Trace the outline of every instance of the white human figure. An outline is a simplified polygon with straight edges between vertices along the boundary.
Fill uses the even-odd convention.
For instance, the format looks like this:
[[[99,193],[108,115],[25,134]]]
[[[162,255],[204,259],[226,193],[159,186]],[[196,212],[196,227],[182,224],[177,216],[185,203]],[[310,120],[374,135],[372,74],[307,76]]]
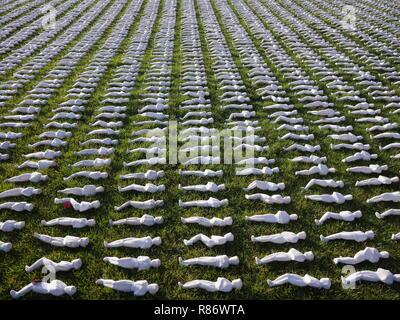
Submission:
[[[92,166],[96,167],[110,165],[111,163],[111,159],[105,159],[97,158],[93,160],[82,160],[72,164],[67,165],[70,167],[77,167],[88,166]]]
[[[396,176],[391,178],[380,175],[379,174],[378,178],[372,178],[356,182],[355,186],[360,187],[374,185],[372,186],[381,185],[390,185],[390,184],[399,182],[399,177]]]
[[[93,171],[80,171],[75,173],[74,173],[67,177],[64,177],[63,180],[66,181],[73,179],[77,177],[84,177],[89,178],[95,180],[101,179],[105,179],[108,177],[108,173],[107,172]]]
[[[325,165],[323,164],[319,164],[316,166],[314,166],[309,169],[297,171],[296,170],[295,175],[311,175],[313,174],[326,175],[330,173],[335,173],[337,169],[333,168],[329,168]]]
[[[49,221],[42,220],[41,223],[44,226],[54,226],[58,225],[65,226],[70,226],[74,228],[81,228],[94,226],[96,223],[94,219],[78,218],[62,217],[58,217],[60,218],[56,218]]]
[[[238,176],[257,175],[271,175],[274,173],[279,173],[279,168],[277,167],[270,169],[272,168],[266,167],[261,168],[263,169],[256,168],[252,168],[236,169],[236,175]]]
[[[97,200],[90,202],[85,201],[79,202],[72,198],[60,198],[62,199],[55,198],[55,204],[57,204],[70,203],[74,210],[81,212],[83,212],[94,208],[95,209],[99,208],[100,206],[100,202]]]
[[[151,268],[158,268],[161,264],[161,263],[160,259],[155,259],[151,260],[148,256],[138,256],[137,258],[129,257],[117,258],[119,257],[104,257],[103,260],[104,261],[109,263],[123,268],[128,269],[147,270]]]
[[[364,138],[361,136],[357,136],[352,133],[346,133],[344,134],[338,134],[328,135],[328,137],[332,139],[344,141],[348,141],[352,143],[359,141],[357,140],[361,140]]]
[[[79,142],[79,145],[94,144],[99,144],[112,145],[116,145],[120,142],[117,140],[113,140],[109,138],[105,138],[103,139],[89,139],[83,142]]]
[[[393,215],[397,216],[400,215],[400,209],[389,209],[387,210],[381,214],[377,212],[375,212],[375,216],[379,219],[382,219],[388,216]]]
[[[73,134],[70,132],[69,132],[62,130],[58,130],[56,131],[50,131],[41,133],[38,137],[41,138],[47,137],[50,138],[56,138],[63,139],[67,137],[69,137]]]
[[[208,169],[203,170],[205,171],[195,170],[189,170],[185,171],[183,170],[179,170],[179,175],[191,175],[203,177],[209,177],[222,176],[223,174],[223,170],[218,170],[216,171]]]
[[[179,183],[178,188],[180,190],[191,191],[210,192],[217,192],[223,190],[225,190],[225,186],[224,184],[218,185],[213,182],[208,182],[207,184],[203,185],[196,185],[184,186],[182,187]]]
[[[327,236],[320,235],[320,239],[324,242],[328,242],[332,240],[350,240],[358,242],[363,242],[369,239],[373,239],[375,235],[373,231],[368,231],[364,232],[360,231],[352,231],[348,232],[344,231]]]
[[[218,208],[224,205],[227,205],[229,201],[228,200],[228,199],[219,200],[215,198],[211,197],[207,200],[201,200],[189,201],[185,202],[179,199],[179,206],[182,207],[205,207]]]
[[[20,169],[27,168],[31,168],[41,170],[56,166],[56,162],[52,160],[40,160],[36,162],[34,161],[29,161],[31,160],[23,162],[21,165],[17,165],[16,168]]]
[[[321,125],[317,127],[322,130],[325,129],[332,130],[330,131],[337,132],[346,132],[354,130],[352,126],[341,126],[329,124],[325,124],[327,125]]]
[[[333,192],[332,195],[327,194],[319,195],[306,195],[305,198],[311,200],[315,201],[319,201],[327,203],[334,203],[341,204],[345,202],[353,199],[353,196],[349,194],[350,195],[344,195],[340,193],[336,192]]]
[[[348,264],[353,265],[361,263],[365,261],[368,261],[372,263],[377,263],[381,258],[385,259],[389,258],[389,254],[387,251],[383,251],[379,252],[380,251],[375,248],[369,247],[367,247],[363,250],[361,250],[357,252],[354,256],[355,257],[342,257],[334,258],[333,261],[336,264],[342,263],[343,264]]]
[[[48,178],[48,176],[40,173],[41,172],[33,172],[31,173],[27,173],[12,177],[4,180],[6,182],[35,182],[46,181]]]
[[[33,204],[25,202],[7,202],[0,204],[0,210],[3,209],[8,209],[19,212],[24,211],[32,211],[34,206],[33,205]]]
[[[164,205],[164,201],[163,200],[159,200],[149,199],[150,200],[142,201],[128,201],[123,204],[120,206],[119,207],[117,206],[114,207],[116,211],[120,211],[126,208],[131,207],[138,209],[152,209],[158,207],[160,207]]]
[[[339,220],[350,222],[355,220],[357,218],[361,218],[363,213],[359,210],[354,212],[348,211],[342,211],[338,213],[330,212],[326,212],[320,219],[316,219],[314,220],[317,225],[321,225],[326,221],[330,219]]]
[[[345,143],[342,143],[334,145],[332,143],[330,146],[331,149],[335,150],[344,149],[342,148],[353,150],[368,150],[372,147],[368,144],[358,143],[349,144]]]
[[[111,288],[117,291],[126,292],[131,292],[135,296],[142,296],[148,293],[155,295],[159,289],[158,285],[154,283],[150,284],[145,280],[132,281],[130,280],[119,280],[115,281],[110,279],[100,279],[96,281],[96,284],[102,285],[106,287]]]
[[[298,262],[311,261],[314,259],[314,255],[312,251],[310,251],[303,253],[293,248],[292,248],[287,252],[279,252],[273,253],[262,258],[261,259],[256,257],[255,260],[257,265],[260,265],[269,263],[277,261],[281,262],[294,261]]]
[[[244,191],[250,191],[256,188],[265,191],[271,191],[284,190],[285,188],[285,184],[283,183],[276,183],[265,181],[256,180],[252,182],[251,182],[247,188],[243,188]]]
[[[308,157],[306,156],[299,156],[292,159],[289,159],[289,161],[296,162],[302,162],[306,163],[319,164],[327,161],[327,158],[325,157],[320,157],[313,155],[312,155]]]
[[[387,193],[383,193],[377,196],[371,198],[367,200],[367,203],[374,203],[384,201],[399,202],[400,200],[400,191],[396,191],[396,192]]]
[[[10,243],[8,243],[0,241],[0,251],[7,252],[9,252],[12,248],[12,244]]]
[[[25,226],[25,222],[23,221],[18,222],[14,220],[7,220],[4,222],[0,222],[0,231],[7,232],[11,232],[15,230],[20,230],[24,228]]]
[[[332,179],[325,179],[327,180],[321,179],[311,179],[304,188],[303,186],[302,189],[308,190],[309,189],[314,185],[317,185],[322,187],[339,188],[343,188],[344,186],[344,182],[340,180],[338,181],[336,181]]]
[[[53,246],[62,247],[76,248],[79,247],[86,247],[89,243],[89,238],[85,237],[82,238],[73,236],[59,237],[54,237],[47,235],[36,233],[34,233],[34,237],[40,240]]]
[[[300,240],[302,240],[306,239],[306,233],[303,231],[296,233],[285,231],[280,233],[255,237],[253,234],[251,237],[251,241],[254,242],[268,242],[277,244],[290,243],[296,243]]]
[[[76,293],[76,286],[68,286],[63,282],[59,280],[52,280],[51,282],[47,282],[33,281],[29,284],[18,291],[13,290],[9,291],[12,298],[17,299],[23,296],[32,291],[36,293],[45,294],[49,294],[55,296],[61,296],[65,294],[71,296]]]
[[[80,156],[83,155],[98,155],[105,156],[109,154],[114,153],[115,149],[116,148],[109,148],[101,147],[97,149],[86,149],[75,152],[75,154]]]
[[[153,193],[166,190],[165,189],[165,185],[159,185],[159,186],[149,183],[147,183],[147,184],[143,186],[144,185],[132,184],[125,187],[119,187],[118,185],[118,191],[121,192],[135,191],[142,192],[146,192]]]
[[[239,263],[239,259],[237,256],[229,257],[226,255],[219,255],[214,257],[210,256],[198,257],[193,258],[184,260],[180,257],[178,259],[180,265],[184,265],[186,266],[193,265],[197,265],[212,266],[218,268],[224,269],[229,267],[231,265],[238,265]]]
[[[235,162],[235,164],[240,165],[252,166],[254,165],[263,164],[267,165],[275,163],[275,159],[268,159],[265,157],[250,157],[252,158],[248,158]]]
[[[377,159],[379,155],[375,154],[371,154],[367,151],[360,151],[362,152],[358,152],[351,156],[349,156],[343,159],[342,162],[346,163],[360,160],[369,161],[373,159]]]
[[[128,163],[124,162],[123,161],[123,166],[126,167],[134,166],[139,165],[153,165],[162,164],[166,164],[166,158],[164,157],[152,157],[154,158],[136,160]]]
[[[285,211],[279,211],[275,214],[265,214],[261,215],[245,216],[245,220],[258,222],[277,223],[282,224],[286,224],[290,222],[290,221],[294,221],[298,219],[298,215],[294,214],[290,214],[290,215]]]
[[[265,203],[270,204],[287,204],[291,202],[291,198],[290,196],[282,197],[281,195],[277,194],[271,196],[269,195],[258,193],[250,195],[248,195],[246,193],[245,197],[246,199],[251,200],[260,200]]]
[[[29,197],[33,195],[37,195],[42,193],[41,189],[36,189],[32,187],[28,187],[26,188],[16,188],[4,191],[0,193],[0,198],[12,197],[21,196],[25,196]]]
[[[208,247],[211,248],[217,245],[222,245],[226,244],[226,243],[234,240],[234,237],[232,233],[228,233],[223,236],[213,235],[209,237],[201,233],[200,233],[188,240],[186,239],[183,240],[186,246],[190,246],[199,241],[200,241]]]
[[[116,240],[112,242],[108,243],[109,242],[104,241],[104,246],[107,248],[115,248],[122,247],[135,248],[146,249],[150,248],[154,245],[157,246],[161,245],[162,241],[160,237],[151,238],[150,236],[144,236],[146,237],[137,238],[133,237]]]
[[[320,289],[330,289],[331,285],[331,282],[329,278],[324,278],[318,279],[307,274],[303,277],[296,274],[287,273],[280,276],[274,280],[267,280],[269,287],[273,287],[286,284],[287,283],[294,285],[294,286],[305,287],[307,286]]]
[[[29,273],[37,269],[43,267],[47,267],[49,271],[50,270],[56,272],[74,270],[78,269],[82,266],[82,262],[81,259],[75,259],[71,261],[65,261],[55,262],[45,257],[42,257],[35,262],[30,266],[26,265],[25,267],[25,271]]]
[[[380,174],[383,171],[389,170],[387,165],[383,165],[381,166],[376,164],[372,164],[368,166],[360,166],[348,168],[345,170],[348,172],[358,173],[362,173],[367,174],[376,173]]]
[[[96,193],[104,192],[104,187],[101,186],[97,187],[94,185],[85,185],[83,188],[79,187],[67,188],[62,190],[58,190],[59,193],[76,195],[79,196],[84,196],[89,197],[87,196],[92,196],[96,195]]]
[[[392,234],[391,239],[394,240],[400,240],[400,233],[396,233],[398,234]]]
[[[347,284],[354,283],[358,281],[379,282],[389,285],[393,284],[393,282],[400,282],[400,274],[393,274],[388,270],[379,268],[375,271],[365,270],[352,273],[346,277],[342,277],[342,282]]]
[[[221,227],[228,226],[232,225],[233,221],[231,217],[226,217],[222,219],[220,218],[214,217],[210,219],[208,218],[197,216],[192,216],[194,217],[182,218],[181,217],[181,222],[184,224],[190,223],[189,224],[195,223],[206,227],[215,227],[213,226]]]
[[[180,281],[178,284],[180,288],[187,289],[193,289],[198,288],[203,289],[209,292],[229,292],[233,290],[240,290],[243,284],[241,279],[236,279],[231,281],[223,277],[218,277],[216,282],[205,280],[194,280],[187,282],[183,284]]]
[[[143,179],[154,180],[158,178],[164,177],[165,173],[163,170],[158,171],[158,172],[154,170],[148,170],[145,172],[132,173],[128,174],[122,175],[121,174],[120,179]]]
[[[110,219],[109,222],[111,226],[120,225],[141,225],[152,226],[155,224],[162,224],[164,221],[163,217],[159,216],[160,217],[156,217],[146,214],[139,218],[138,217],[134,217],[126,218],[114,221]]]
[[[313,146],[308,144],[302,145],[296,143],[286,148],[283,148],[284,151],[288,151],[297,150],[304,152],[310,152],[312,153],[321,150],[321,148],[319,145]]]
[[[23,155],[24,158],[38,158],[53,159],[58,157],[61,156],[61,151],[55,151],[48,149],[47,150],[43,152],[39,152],[31,153]]]

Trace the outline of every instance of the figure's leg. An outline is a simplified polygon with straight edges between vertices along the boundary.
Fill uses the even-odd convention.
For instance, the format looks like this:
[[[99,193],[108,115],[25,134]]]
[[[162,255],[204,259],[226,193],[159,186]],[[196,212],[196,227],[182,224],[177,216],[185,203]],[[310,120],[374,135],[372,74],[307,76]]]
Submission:
[[[41,258],[39,259],[30,266],[25,266],[25,271],[27,272],[31,272],[36,269],[41,267],[45,264],[44,263],[45,258]]]
[[[11,290],[10,292],[11,296],[15,299],[17,299],[25,295],[31,291],[32,291],[33,287],[33,284],[31,283],[27,285],[20,290],[19,291]]]
[[[35,238],[36,238],[42,241],[43,242],[48,243],[52,244],[51,243],[53,239],[53,237],[46,235],[38,234],[36,233],[34,234]]]
[[[110,243],[106,243],[108,242],[104,241],[104,246],[107,248],[115,248],[120,247],[124,245],[124,241],[121,239],[119,240],[117,240]]]
[[[96,281],[96,284],[103,285],[104,287],[113,288],[115,281],[110,279],[100,279]]]

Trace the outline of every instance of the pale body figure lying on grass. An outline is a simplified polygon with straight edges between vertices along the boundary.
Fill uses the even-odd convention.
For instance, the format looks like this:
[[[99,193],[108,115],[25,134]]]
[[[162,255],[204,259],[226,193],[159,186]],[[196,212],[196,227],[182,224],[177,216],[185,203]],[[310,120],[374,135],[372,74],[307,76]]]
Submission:
[[[213,235],[209,237],[201,233],[200,233],[188,240],[184,239],[184,243],[186,246],[190,246],[194,244],[199,241],[200,241],[208,247],[211,248],[218,245],[222,245],[226,244],[226,243],[234,240],[234,237],[232,233],[228,233],[223,236]]]
[[[147,270],[151,268],[158,268],[161,264],[161,263],[160,259],[151,259],[147,256],[138,256],[137,258],[129,257],[117,258],[119,257],[105,257],[104,256],[103,261],[123,268],[128,269]]]
[[[294,214],[290,214],[290,215],[285,211],[279,211],[275,214],[265,214],[261,215],[245,216],[245,220],[258,222],[277,223],[282,224],[286,224],[290,222],[290,221],[294,221],[298,219],[298,215]]]
[[[79,177],[83,177],[88,178],[95,180],[101,179],[105,179],[108,177],[108,173],[107,172],[93,171],[81,171],[74,173],[67,177],[64,177],[63,180],[66,181]]]
[[[219,200],[215,198],[211,197],[207,200],[201,200],[189,201],[185,202],[181,200],[179,200],[179,206],[182,207],[203,207],[218,208],[224,205],[227,205],[229,201],[228,200],[228,199]]]
[[[44,266],[45,267],[50,271],[53,272],[60,272],[60,271],[64,272],[72,270],[78,269],[82,266],[82,262],[81,259],[77,259],[70,261],[65,261],[55,262],[45,257],[42,257],[35,262],[30,266],[26,265],[25,267],[25,271],[29,273],[35,270]]]
[[[59,225],[62,226],[70,226],[73,228],[78,228],[91,227],[95,225],[96,223],[94,219],[79,218],[63,217],[59,217],[61,218],[56,218],[49,221],[43,220],[41,222],[42,226],[48,226],[46,227]]]
[[[34,206],[33,205],[33,204],[25,202],[6,202],[1,204],[0,205],[0,209],[8,209],[19,212],[24,211],[32,211]]]
[[[204,171],[196,170],[186,170],[188,171],[183,170],[179,170],[179,175],[191,175],[205,177],[210,177],[221,176],[223,175],[223,171],[221,170],[213,171],[215,170],[205,169]]]
[[[324,278],[318,279],[307,274],[305,276],[301,276],[294,274],[287,273],[280,276],[274,280],[267,280],[269,287],[273,287],[283,285],[287,283],[294,285],[294,286],[305,287],[307,286],[320,289],[330,289],[331,285],[331,282],[329,278]]]
[[[334,258],[333,261],[336,264],[348,264],[353,265],[361,263],[365,261],[368,261],[372,263],[377,263],[381,259],[385,259],[389,258],[389,254],[387,251],[383,251],[379,252],[380,251],[375,248],[369,247],[366,247],[365,249],[357,252],[354,256],[355,257],[342,257]]]
[[[350,240],[358,242],[363,242],[369,239],[373,239],[375,235],[373,231],[368,231],[364,232],[360,231],[352,231],[348,232],[344,231],[346,232],[341,232],[333,234],[326,236],[320,235],[320,239],[324,242],[328,242],[332,240]]]
[[[59,204],[70,203],[74,210],[81,212],[83,212],[94,208],[95,209],[99,208],[100,206],[100,202],[97,200],[90,202],[85,201],[79,202],[72,198],[63,198],[61,199],[55,198],[54,202],[57,204]]]
[[[265,181],[255,180],[249,184],[247,188],[243,188],[243,190],[247,192],[257,188],[258,189],[265,191],[271,191],[284,190],[285,188],[285,184],[283,183],[276,183]]]
[[[399,216],[400,214],[400,209],[391,209],[387,210],[381,214],[377,212],[375,212],[375,216],[379,219],[382,219],[388,216],[394,215],[395,216]]]
[[[195,265],[212,266],[217,268],[221,268],[223,269],[227,268],[231,265],[238,265],[239,263],[239,259],[237,256],[229,257],[226,255],[217,255],[219,256],[212,257],[208,256],[202,257],[197,257],[189,259],[183,260],[180,256],[178,259],[180,265],[186,265],[184,266]]]
[[[145,172],[141,172],[133,173],[122,175],[121,174],[120,179],[143,179],[154,180],[158,178],[164,177],[165,173],[163,170],[158,171],[152,170],[148,170]]]
[[[278,194],[272,195],[263,194],[259,193],[255,193],[257,194],[247,195],[246,193],[245,197],[246,199],[251,200],[260,200],[265,203],[270,204],[287,204],[291,202],[291,198],[290,196],[282,197],[282,196]]]
[[[220,218],[214,217],[210,219],[208,218],[197,216],[192,216],[194,217],[183,218],[182,216],[181,221],[184,224],[191,224],[195,223],[206,227],[215,227],[213,226],[221,227],[228,226],[232,225],[233,221],[234,220],[230,217],[226,217],[222,219]]]
[[[17,299],[23,296],[32,291],[36,293],[45,294],[49,294],[55,296],[61,296],[65,294],[71,296],[76,293],[76,286],[68,286],[63,282],[59,280],[53,280],[50,282],[46,282],[34,281],[18,291],[13,290],[9,291],[12,298]]]
[[[153,295],[157,293],[159,289],[158,285],[154,283],[150,284],[145,280],[131,281],[133,280],[119,280],[115,281],[110,279],[100,279],[96,281],[96,284],[105,286],[106,287],[111,288],[117,291],[126,292],[132,293],[135,296],[142,296],[148,293]]]
[[[159,186],[149,183],[147,183],[147,184],[143,186],[144,185],[133,184],[123,187],[118,186],[118,191],[121,192],[135,191],[140,192],[146,192],[153,193],[166,190],[165,189],[165,185],[159,185]]]
[[[363,213],[359,210],[354,212],[348,211],[342,211],[338,213],[330,212],[326,212],[320,219],[316,219],[314,220],[317,225],[321,225],[325,222],[330,219],[339,220],[350,222],[355,220],[357,218],[361,218]]]
[[[269,263],[277,261],[280,262],[296,261],[297,262],[312,261],[314,258],[314,254],[310,251],[303,253],[293,248],[292,248],[287,252],[279,252],[273,253],[264,257],[260,259],[256,257],[255,260],[257,265],[260,265]]]
[[[297,171],[296,170],[295,175],[314,175],[312,174],[326,175],[330,173],[335,173],[337,169],[333,168],[328,168],[326,165],[322,164],[318,164],[318,166],[314,166],[309,169]]]
[[[146,214],[145,214],[141,217],[133,217],[116,220],[114,221],[110,219],[109,222],[111,226],[120,225],[141,225],[152,226],[156,224],[162,224],[164,221],[163,217],[159,216],[160,217],[156,217]]]
[[[60,247],[70,247],[68,248],[86,247],[89,243],[89,238],[85,237],[82,238],[73,236],[59,237],[54,237],[47,235],[36,233],[34,233],[34,237],[40,240],[45,243],[47,243],[53,246]]]
[[[272,175],[275,173],[279,173],[279,168],[277,167],[272,168],[272,169],[268,167],[263,167],[262,169],[256,168],[252,168],[236,169],[236,175],[238,176],[257,175]]]
[[[163,200],[159,200],[149,199],[150,200],[142,201],[128,201],[123,204],[120,206],[119,207],[117,206],[114,207],[116,211],[120,211],[126,208],[130,207],[138,209],[151,209],[159,207],[161,207],[164,205],[164,201]]]
[[[133,237],[116,240],[112,242],[108,242],[104,241],[104,247],[109,248],[117,248],[121,247],[134,248],[146,249],[151,248],[154,244],[154,246],[158,246],[161,245],[162,241],[160,237],[156,237],[152,238],[149,236],[144,236],[146,237],[137,238]]]
[[[7,232],[11,232],[15,230],[20,230],[24,228],[25,226],[25,222],[23,221],[18,222],[14,220],[8,220],[4,222],[0,222],[0,231]]]
[[[211,192],[217,192],[223,190],[225,190],[225,186],[224,184],[218,185],[213,182],[208,182],[207,184],[203,185],[198,185],[182,186],[179,183],[178,188],[179,190],[192,191]]]
[[[339,188],[343,188],[344,186],[344,182],[340,180],[338,181],[336,181],[332,179],[325,179],[327,180],[321,179],[311,179],[304,188],[303,186],[302,189],[308,190],[309,189],[314,185],[317,185],[322,187]]]
[[[389,285],[393,284],[393,282],[400,282],[400,274],[393,274],[388,270],[379,268],[375,271],[365,270],[352,273],[346,277],[342,277],[342,282],[346,284],[350,284],[355,283],[358,281],[379,282]]]
[[[37,195],[42,193],[42,190],[40,189],[36,189],[32,187],[27,187],[25,188],[16,188],[4,191],[0,193],[0,198],[12,197],[23,196],[29,197],[33,195]]]
[[[48,176],[40,173],[41,172],[33,172],[31,173],[27,173],[12,177],[4,180],[6,182],[35,182],[46,181],[48,178]]]
[[[178,284],[180,288],[187,289],[193,289],[198,288],[203,289],[209,292],[218,292],[216,291],[225,292],[229,292],[235,289],[240,290],[243,284],[241,279],[236,279],[231,281],[227,279],[222,277],[218,277],[217,281],[213,282],[208,280],[194,280],[187,282],[183,284],[180,281]]]
[[[367,203],[374,203],[383,201],[400,202],[400,191],[396,191],[396,192],[387,193],[383,193],[377,196],[371,198],[367,200]]]
[[[268,242],[277,244],[290,243],[296,243],[300,240],[302,240],[306,239],[306,234],[304,231],[297,233],[298,234],[291,232],[285,231],[280,233],[255,237],[256,236],[251,235],[251,241],[254,242],[261,242],[263,243]]]
[[[399,182],[399,177],[395,176],[395,177],[390,178],[380,175],[376,178],[372,178],[356,182],[355,186],[359,187],[368,186],[391,185],[390,184]]]
[[[350,195],[344,195],[340,193],[336,192],[333,192],[332,195],[327,194],[319,195],[306,195],[305,198],[310,200],[323,202],[328,203],[334,203],[341,204],[345,202],[353,199],[353,196],[349,194]]]
[[[87,196],[85,197],[97,195],[95,194],[98,193],[104,192],[104,187],[100,186],[98,187],[94,185],[86,185],[83,187],[78,187],[68,188],[61,190],[57,191],[60,193],[68,195],[69,194],[80,196],[85,196]]]
[[[376,164],[372,164],[368,166],[360,166],[348,168],[346,170],[347,172],[360,173],[369,174],[373,173],[377,173],[379,174],[383,172],[381,171],[385,171],[388,170],[388,166],[387,165],[383,165],[381,166]]]

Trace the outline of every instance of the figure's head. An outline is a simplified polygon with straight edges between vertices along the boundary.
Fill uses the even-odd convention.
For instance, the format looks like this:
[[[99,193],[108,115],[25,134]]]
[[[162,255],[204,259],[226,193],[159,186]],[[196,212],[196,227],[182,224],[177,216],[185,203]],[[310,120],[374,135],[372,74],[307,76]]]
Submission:
[[[228,225],[232,225],[233,221],[232,217],[226,217],[222,220]]]
[[[161,216],[157,217],[155,217],[154,221],[156,222],[154,223],[161,224],[164,222],[164,218]]]
[[[362,212],[359,210],[358,210],[354,212],[355,216],[355,217],[360,218],[362,216]]]
[[[368,238],[369,239],[373,239],[374,237],[374,232],[370,230],[365,233]]]
[[[242,288],[243,284],[241,279],[236,279],[232,281],[232,283],[233,287],[237,290],[240,290]]]
[[[74,286],[68,286],[64,288],[65,293],[69,295],[70,296],[71,296],[76,293],[76,287]]]
[[[389,252],[385,251],[381,251],[380,253],[380,257],[383,258],[389,258]]]
[[[83,238],[81,238],[80,243],[82,247],[86,247],[89,243],[89,238],[85,237]]]
[[[323,287],[323,288],[328,289],[331,287],[331,280],[328,278],[321,278],[320,281]]]
[[[303,231],[302,231],[297,234],[298,238],[303,240],[306,239],[306,233]]]
[[[154,283],[155,284],[150,284],[148,285],[148,289],[149,293],[153,295],[157,293],[159,289],[159,286],[158,285]]]
[[[158,268],[161,264],[161,263],[160,259],[155,259],[151,260],[151,267],[156,268]]]
[[[304,255],[307,260],[312,261],[314,259],[314,255],[312,251],[307,251],[309,252],[305,252]]]
[[[158,245],[157,246],[161,244],[162,242],[161,238],[159,237],[155,237],[152,241],[154,245]]]
[[[296,214],[291,214],[289,216],[291,221],[292,220],[297,220],[298,219],[298,215]]]
[[[94,219],[91,219],[87,220],[88,227],[89,226],[94,226],[96,224]]]
[[[234,256],[229,258],[229,263],[232,265],[237,265],[239,264],[239,260],[238,256]]]
[[[82,262],[81,259],[76,259],[72,261],[72,266],[73,264],[74,269],[78,269],[82,266]]]
[[[224,238],[228,241],[233,241],[234,239],[234,237],[232,233],[229,233],[225,234]]]

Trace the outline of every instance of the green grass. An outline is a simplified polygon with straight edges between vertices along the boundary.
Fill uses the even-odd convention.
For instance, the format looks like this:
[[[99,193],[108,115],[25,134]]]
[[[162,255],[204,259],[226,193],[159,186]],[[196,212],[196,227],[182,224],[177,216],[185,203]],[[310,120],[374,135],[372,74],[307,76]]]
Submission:
[[[74,172],[66,165],[82,159],[73,153],[83,148],[77,143],[86,139],[85,134],[93,129],[89,125],[116,70],[122,63],[124,54],[150,0],[145,0],[123,43],[110,63],[89,103],[84,115],[68,140],[68,146],[58,149],[63,151],[58,167],[43,170],[50,180],[33,185],[43,190],[43,194],[27,200],[36,206],[32,212],[0,211],[0,221],[11,219],[26,221],[27,225],[23,230],[0,234],[1,241],[14,243],[10,253],[0,252],[0,299],[10,299],[9,290],[19,289],[33,280],[43,278],[40,269],[28,275],[23,269],[44,255],[55,261],[82,258],[82,269],[64,273],[57,273],[57,278],[77,287],[78,291],[73,297],[55,297],[29,294],[24,299],[138,299],[129,294],[116,292],[95,284],[98,278],[145,280],[159,284],[160,290],[154,297],[147,295],[144,299],[398,299],[400,286],[396,284],[389,286],[377,283],[359,283],[354,290],[344,290],[341,285],[341,267],[333,263],[333,257],[353,255],[367,245],[391,252],[391,257],[376,264],[365,263],[355,266],[357,270],[367,269],[374,270],[379,266],[397,273],[400,260],[397,242],[390,240],[390,234],[400,232],[399,219],[393,216],[379,221],[374,214],[396,206],[386,203],[367,205],[366,199],[384,192],[397,190],[397,186],[355,188],[354,182],[370,176],[345,173],[346,166],[340,160],[355,152],[330,149],[329,145],[336,142],[326,137],[328,133],[311,124],[317,117],[309,115],[292,93],[287,94],[316,138],[311,144],[321,146],[322,150],[315,155],[328,157],[328,166],[337,168],[337,174],[327,175],[327,179],[343,180],[346,185],[340,192],[353,194],[354,200],[343,205],[329,205],[305,200],[303,195],[329,193],[335,190],[315,187],[308,191],[302,190],[311,177],[294,176],[294,172],[312,166],[305,164],[296,164],[286,160],[301,154],[297,152],[283,152],[281,148],[289,146],[292,142],[276,139],[285,134],[267,119],[268,113],[261,109],[265,103],[260,99],[244,65],[232,36],[223,21],[218,1],[210,0],[235,63],[239,71],[263,129],[258,135],[266,137],[270,149],[256,155],[275,159],[280,172],[270,177],[235,177],[235,165],[188,166],[170,165],[145,166],[127,169],[121,163],[139,159],[139,154],[127,154],[126,150],[141,146],[128,143],[132,132],[140,129],[132,122],[144,119],[137,116],[137,110],[145,105],[140,100],[155,44],[166,0],[161,0],[158,12],[132,95],[115,154],[111,155],[112,163],[109,167],[94,169],[109,172],[109,179],[94,181],[82,178],[66,181],[62,179]],[[19,170],[14,167],[25,160],[22,155],[33,151],[26,146],[39,140],[34,136],[44,131],[43,126],[56,104],[65,100],[64,96],[107,38],[126,8],[127,4],[99,41],[79,63],[76,69],[45,107],[30,128],[22,130],[26,137],[17,141],[17,148],[10,151],[11,160],[0,165],[0,180],[32,170]],[[87,184],[103,185],[107,192],[84,200],[100,199],[101,207],[81,214],[54,204],[54,197],[61,197],[57,190]],[[182,56],[181,45],[182,7],[187,1],[177,0],[175,36],[171,74],[172,84],[168,114],[172,120],[185,114],[177,108],[184,97],[180,94]],[[222,128],[230,112],[220,109],[218,97],[221,93],[211,67],[213,62],[200,12],[199,0],[194,0],[213,114],[216,123],[213,127]],[[364,136],[364,143],[371,144],[373,153],[379,153],[379,159],[372,163],[389,164],[389,170],[383,174],[389,177],[397,175],[400,169],[398,161],[389,158],[395,151],[379,152],[378,146],[390,142],[371,140],[365,129],[369,125],[355,123],[355,117],[347,114],[344,104],[336,101],[332,93],[323,83],[316,82],[347,120],[343,125],[353,125],[355,134]],[[269,205],[245,199],[243,188],[255,179],[286,183],[286,189],[280,194],[292,196],[290,205]],[[131,172],[144,172],[148,169],[165,170],[166,176],[152,183],[166,185],[166,191],[151,196],[138,193],[119,193],[117,188],[134,182],[120,180],[119,175]],[[244,285],[242,290],[229,293],[209,293],[199,290],[181,290],[176,283],[197,279],[216,280],[220,275],[229,279],[242,278]],[[287,285],[270,289],[266,281],[287,272],[303,275],[307,273],[318,278],[328,277],[333,281],[331,290],[320,290]],[[134,256],[145,255],[161,259],[161,268],[145,271],[127,270],[102,262],[105,256]],[[240,257],[240,265],[223,270],[197,266],[183,267],[178,264],[178,257],[187,258],[220,254]],[[291,246],[303,252],[313,250],[315,261],[302,263],[290,262],[256,266],[254,257],[262,257],[273,252],[290,250]],[[161,236],[163,242],[161,246],[143,250],[122,248],[105,249],[102,242],[128,237],[148,236]],[[70,249],[52,247],[32,237],[34,232],[58,236],[72,235],[89,237],[91,242],[87,248]],[[248,26],[235,5],[236,1],[228,0],[229,5],[250,37],[256,49],[286,90],[288,81],[263,48],[260,39]],[[251,235],[271,234],[283,231],[307,232],[307,239],[291,245],[253,244],[250,240]],[[376,238],[366,243],[338,241],[322,243],[319,238],[320,233],[325,235],[346,230],[374,230]],[[210,235],[232,232],[236,240],[220,247],[208,248],[200,244],[185,248],[183,241],[200,232]],[[299,220],[286,225],[261,224],[246,222],[244,216],[274,212],[284,210],[299,215]],[[43,219],[48,220],[62,216],[94,218],[97,223],[95,227],[75,230],[65,227],[44,227],[39,223]],[[235,223],[230,227],[207,229],[197,225],[183,225],[179,218],[193,215],[222,217],[231,216]],[[109,226],[108,220],[134,216],[139,217],[145,213],[164,217],[164,224],[150,227]],[[248,1],[243,1],[255,15],[276,38],[279,44],[314,80],[319,80],[276,31]],[[313,221],[327,211],[339,212],[343,210],[362,210],[363,217],[353,222],[329,221],[318,227]],[[205,199],[211,196],[229,199],[229,205],[218,209],[182,208],[178,206],[178,199],[186,200]],[[146,200],[152,197],[166,201],[164,207],[149,211],[129,209],[117,213],[113,208],[128,200]],[[88,30],[83,30],[82,34],[75,40],[26,86],[17,97],[7,104],[6,111],[22,100],[26,90],[33,88],[68,50],[80,40]],[[218,184],[225,183],[227,189],[216,194],[179,191],[178,185],[202,184],[212,180]],[[224,169],[224,176],[211,179],[177,175],[179,169]],[[0,191],[12,189],[16,184],[0,182]],[[381,114],[398,123],[399,115],[390,115],[386,109]],[[292,27],[293,32],[310,47],[309,41]],[[350,77],[343,77],[352,85],[359,87]],[[316,53],[324,60],[323,53],[316,49]],[[267,1],[261,0],[261,4],[268,6]],[[25,183],[17,186],[28,186],[34,184]],[[0,78],[7,81],[11,75]],[[329,42],[329,37],[321,35]],[[103,12],[112,5],[113,0]],[[361,96],[368,97],[363,91]]]

